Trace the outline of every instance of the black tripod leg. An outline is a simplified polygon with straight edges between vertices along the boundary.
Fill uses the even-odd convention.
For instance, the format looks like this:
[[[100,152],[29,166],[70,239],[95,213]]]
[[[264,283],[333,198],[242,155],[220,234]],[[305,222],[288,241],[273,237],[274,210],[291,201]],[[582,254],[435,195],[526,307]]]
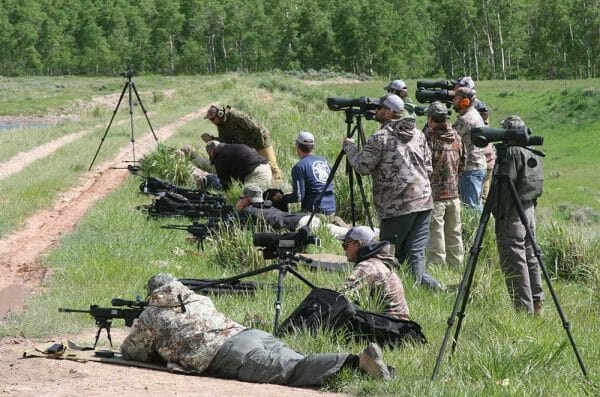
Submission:
[[[374,227],[372,220],[372,216],[370,210],[370,204],[366,197],[366,194],[364,188],[362,177],[359,173],[355,171],[355,175],[361,198],[362,204],[367,216],[367,219],[368,223],[373,231]]]
[[[287,265],[280,265],[279,270],[277,286],[276,295],[276,300],[274,306],[275,310],[274,325],[273,335],[277,335],[278,328],[279,324],[279,320],[281,311],[282,299],[283,283],[285,275],[287,271]]]
[[[486,229],[490,216],[496,190],[493,187],[484,207],[480,221],[467,263],[465,271],[458,290],[456,299],[450,316],[447,321],[448,326],[445,333],[444,337],[435,365],[432,375],[431,380],[435,380],[441,364],[455,319],[458,317],[458,321],[455,333],[451,351],[454,352],[460,331],[464,314],[469,297],[470,291],[479,254],[482,248],[482,244]]]
[[[119,108],[121,102],[126,90],[128,87],[128,83],[125,83],[118,101],[116,106],[113,112],[113,114],[107,127],[95,154],[92,161],[89,166],[88,171],[90,171],[95,161],[105,139],[108,133],[117,112]]]
[[[132,88],[133,82],[132,84],[131,78],[129,78],[128,87],[128,102],[129,106],[130,124],[131,137],[130,139],[132,146],[132,161],[135,166],[136,161],[135,148],[134,123],[133,116],[133,111],[132,92]]]
[[[95,336],[95,342],[93,346],[93,348],[94,350],[99,340],[100,335],[101,331],[104,328],[101,326],[99,326]]]
[[[555,291],[548,272],[541,256],[541,252],[535,240],[526,218],[524,209],[519,198],[517,190],[512,181],[508,178],[506,178],[513,202],[517,210],[520,219],[526,231],[526,237],[530,242],[533,248],[534,252],[547,284],[556,307],[563,326],[566,332],[583,375],[587,378],[587,371],[584,363],[571,332],[571,326],[564,313],[560,304],[558,296]]]
[[[147,115],[147,111],[144,106],[137,90],[134,82],[132,82],[133,90],[136,96],[138,103],[139,103],[145,117],[149,126],[153,136],[156,142],[158,143],[158,138]]]
[[[346,162],[346,171],[348,176],[349,186],[350,202],[351,206],[352,226],[356,226],[356,207],[355,203],[354,182],[354,171],[348,160]]]
[[[317,211],[319,210],[320,204],[329,186],[332,182],[335,176],[335,174],[345,154],[343,148],[338,155],[323,189],[320,193],[315,202],[313,210],[306,225],[309,227]]]

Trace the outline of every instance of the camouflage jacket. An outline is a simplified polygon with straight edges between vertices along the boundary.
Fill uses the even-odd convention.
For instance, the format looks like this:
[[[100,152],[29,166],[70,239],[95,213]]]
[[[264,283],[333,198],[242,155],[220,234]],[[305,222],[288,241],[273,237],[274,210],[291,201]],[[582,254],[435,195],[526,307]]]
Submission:
[[[227,110],[221,124],[217,126],[218,130],[218,140],[225,143],[234,144],[244,144],[255,149],[263,149],[271,146],[271,140],[269,131],[266,128],[254,121],[252,117],[236,110]]]
[[[466,161],[466,157],[461,138],[453,128],[448,124],[447,125],[429,129],[427,137],[428,144],[432,152],[432,166],[433,170],[430,179],[433,197],[434,201],[448,200],[459,197],[458,184],[458,180],[459,174],[463,171]]]
[[[349,161],[353,168],[363,175],[371,175],[373,182],[373,198],[379,219],[383,219],[431,209],[433,205],[429,177],[432,171],[431,160],[431,152],[426,142],[424,134],[416,128],[415,120],[408,118],[404,118],[386,123],[370,137],[361,152],[351,142],[345,142],[343,147]]]
[[[409,97],[405,97],[404,99],[403,97],[404,107],[404,113],[403,117],[408,118],[414,119],[416,120],[415,106],[412,101]]]
[[[383,252],[386,247],[390,243],[378,242],[371,245],[361,247],[359,250],[359,259],[362,251],[364,259],[360,259],[349,276],[345,280],[342,292],[352,300],[357,300],[361,292],[365,290],[376,300],[376,306],[384,308],[384,314],[394,318],[404,319],[408,319],[409,315],[408,305],[405,296],[402,282],[393,269],[399,265],[397,259],[393,256]]]
[[[476,146],[471,142],[471,128],[478,127],[485,127],[485,124],[478,111],[472,106],[463,114],[459,115],[457,121],[454,123],[453,127],[461,137],[466,150],[467,162],[465,167],[465,171],[482,170],[486,169],[486,159],[484,149]]]
[[[126,360],[149,362],[161,359],[168,364],[174,364],[186,370],[201,372],[208,367],[218,351],[227,340],[246,328],[232,321],[216,310],[210,298],[196,294],[178,281],[173,281],[155,290],[150,296],[149,305],[142,313],[130,333],[124,341],[121,347],[121,353]],[[181,305],[178,298],[179,293],[186,310],[182,312]]]

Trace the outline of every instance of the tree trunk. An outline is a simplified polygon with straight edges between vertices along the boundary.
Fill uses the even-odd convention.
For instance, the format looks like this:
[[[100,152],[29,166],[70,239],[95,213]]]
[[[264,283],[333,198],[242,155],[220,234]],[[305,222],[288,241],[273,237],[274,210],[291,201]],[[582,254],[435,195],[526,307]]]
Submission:
[[[499,39],[501,58],[501,65],[503,77],[504,81],[506,79],[505,58],[503,44],[503,37],[501,23],[500,13],[499,9],[497,9],[497,13],[498,29]]]

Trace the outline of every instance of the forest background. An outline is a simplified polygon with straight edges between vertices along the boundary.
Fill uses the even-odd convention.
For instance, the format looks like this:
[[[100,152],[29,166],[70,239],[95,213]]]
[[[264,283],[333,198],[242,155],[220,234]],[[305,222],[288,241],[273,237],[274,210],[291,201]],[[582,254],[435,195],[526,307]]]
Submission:
[[[3,0],[0,4],[0,71],[7,76],[30,75],[115,75],[128,64],[141,72],[175,74],[307,70],[340,72],[401,78],[469,75],[477,79],[509,79],[526,78],[549,79],[592,78],[600,74],[600,0],[437,0],[399,0],[383,2],[368,2],[356,0],[139,0]]]

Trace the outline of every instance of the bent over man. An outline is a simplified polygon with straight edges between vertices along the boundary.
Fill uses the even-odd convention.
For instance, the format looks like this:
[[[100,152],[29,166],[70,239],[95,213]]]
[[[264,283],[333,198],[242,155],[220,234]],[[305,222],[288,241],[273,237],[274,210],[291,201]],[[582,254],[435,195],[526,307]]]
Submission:
[[[371,344],[358,355],[340,353],[318,354],[305,356],[290,349],[272,335],[263,331],[247,328],[233,321],[218,311],[208,297],[196,294],[169,274],[162,273],[152,277],[148,282],[149,305],[142,313],[120,348],[124,359],[145,362],[165,361],[168,368],[177,368],[216,377],[259,383],[269,383],[296,386],[318,386],[327,378],[337,373],[344,367],[361,369],[372,376],[385,379],[390,379],[389,370],[383,362],[381,349],[375,344]]]
[[[279,181],[282,179],[282,173],[278,166],[275,152],[273,148],[269,131],[263,126],[259,124],[248,115],[236,110],[232,110],[229,106],[223,107],[212,105],[209,108],[204,118],[212,122],[218,129],[218,138],[206,133],[201,136],[204,142],[208,142],[214,140],[229,144],[243,144],[255,149],[258,153],[266,159],[271,169],[274,180]]]

